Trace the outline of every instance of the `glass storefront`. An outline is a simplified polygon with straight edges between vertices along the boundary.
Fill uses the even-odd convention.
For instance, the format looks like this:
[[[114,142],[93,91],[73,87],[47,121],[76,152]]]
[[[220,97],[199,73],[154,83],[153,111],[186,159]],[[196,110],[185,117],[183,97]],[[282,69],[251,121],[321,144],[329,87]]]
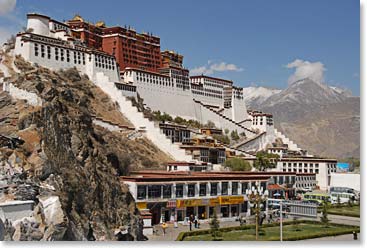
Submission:
[[[221,208],[221,214],[223,218],[228,217],[229,217],[229,205],[222,205]]]

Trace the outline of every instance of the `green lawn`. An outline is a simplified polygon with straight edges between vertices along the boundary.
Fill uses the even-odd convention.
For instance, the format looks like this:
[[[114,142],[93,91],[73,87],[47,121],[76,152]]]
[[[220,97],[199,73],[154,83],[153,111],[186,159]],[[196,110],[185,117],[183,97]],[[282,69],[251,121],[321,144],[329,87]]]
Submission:
[[[328,209],[328,213],[331,214],[341,215],[348,216],[356,217],[360,217],[360,207],[361,206],[357,205],[352,207],[347,206],[337,207],[332,207]]]
[[[297,226],[292,224],[283,226],[283,240],[300,240],[309,238],[313,238],[327,236],[331,236],[341,234],[350,233],[354,230],[359,230],[359,228],[350,226],[336,225],[330,224],[330,227],[325,227],[319,223],[301,223]],[[255,228],[250,229],[240,230],[234,230],[227,232],[222,232],[223,241],[255,241]],[[268,227],[262,228],[264,235],[259,235],[259,241],[276,241],[280,239],[280,230],[279,226],[274,226],[272,227]],[[209,234],[203,234],[205,235],[189,236],[185,237],[183,241],[208,241],[212,240],[212,236]]]

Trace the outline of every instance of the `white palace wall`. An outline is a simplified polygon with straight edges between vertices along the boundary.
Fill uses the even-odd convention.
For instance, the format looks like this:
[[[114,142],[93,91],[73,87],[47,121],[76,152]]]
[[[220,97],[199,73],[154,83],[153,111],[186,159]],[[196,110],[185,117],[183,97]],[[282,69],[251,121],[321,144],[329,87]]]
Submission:
[[[140,97],[144,99],[144,103],[148,107],[153,111],[157,111],[166,112],[174,117],[179,116],[186,119],[196,119],[195,111],[194,111],[191,90],[183,90],[180,88],[176,87],[175,79],[164,76],[156,75],[149,74],[154,78],[154,82],[149,82],[146,80],[141,80],[140,78],[143,76],[139,76],[139,80],[136,71],[130,71],[131,73],[124,73],[124,79],[125,83],[133,83],[136,87],[136,89]],[[148,78],[148,74],[140,71],[138,75],[145,75],[145,78]]]
[[[102,72],[109,77],[110,81],[117,82],[119,81],[119,77],[118,68],[114,57],[100,53],[94,53],[90,50],[79,48],[77,49],[67,44],[63,41],[53,38],[30,34],[24,34],[17,36],[15,47],[15,55],[21,55],[26,60],[31,62],[53,70],[66,69],[76,67],[80,73],[85,74],[92,80],[94,80],[97,72]]]

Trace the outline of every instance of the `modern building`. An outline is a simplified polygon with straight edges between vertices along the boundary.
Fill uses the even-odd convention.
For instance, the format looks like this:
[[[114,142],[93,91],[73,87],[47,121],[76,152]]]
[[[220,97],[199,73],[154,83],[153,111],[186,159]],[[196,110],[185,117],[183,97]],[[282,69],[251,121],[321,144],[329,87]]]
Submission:
[[[326,191],[331,185],[331,175],[336,172],[337,168],[336,167],[337,160],[333,159],[329,159],[313,157],[282,157],[278,159],[276,168],[275,168],[270,171],[296,172],[294,173],[315,173],[316,175],[317,186],[322,190]]]
[[[138,208],[142,211],[149,211],[152,215],[152,225],[158,224],[164,221],[173,221],[184,222],[186,218],[191,215],[196,216],[200,219],[207,219],[213,216],[215,211],[222,220],[233,220],[239,216],[246,216],[250,215],[249,195],[253,192],[257,182],[260,189],[264,194],[267,189],[270,193],[268,198],[281,197],[292,200],[295,196],[296,184],[297,181],[302,181],[297,173],[287,172],[206,172],[184,171],[174,171],[146,171],[132,172],[130,176],[121,177],[121,183],[127,184],[132,195],[137,203]],[[303,174],[299,176],[305,177],[314,176],[314,174]],[[175,166],[175,162],[171,165]]]
[[[152,214],[152,225],[168,221],[176,220],[182,222],[191,215],[196,216],[200,219],[207,219],[213,216],[214,211],[222,218],[233,218],[241,215],[246,215],[249,211],[248,195],[258,181],[265,192],[269,176],[254,173],[246,174],[215,174],[208,172],[151,172],[139,171],[141,172],[134,172],[128,177],[121,177],[121,182],[127,184],[132,195],[136,201],[139,209],[148,209]]]

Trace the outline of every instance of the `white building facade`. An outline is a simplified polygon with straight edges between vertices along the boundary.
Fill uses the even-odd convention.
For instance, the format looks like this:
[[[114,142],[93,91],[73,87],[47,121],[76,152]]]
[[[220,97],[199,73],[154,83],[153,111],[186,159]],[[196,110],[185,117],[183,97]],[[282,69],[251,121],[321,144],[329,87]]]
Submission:
[[[27,17],[28,18],[27,31],[22,33],[17,34],[15,46],[15,55],[21,55],[27,61],[53,70],[66,69],[76,67],[80,73],[88,75],[91,80],[95,80],[97,72],[103,72],[109,78],[111,82],[119,82],[119,74],[115,58],[109,54],[93,49],[84,46],[79,42],[70,36],[70,29],[66,24],[53,20],[49,17],[38,14],[28,14]]]
[[[317,186],[322,190],[327,191],[331,185],[331,175],[336,172],[336,168],[337,160],[331,159],[324,159],[312,157],[283,157],[278,160],[276,168],[270,170],[273,171],[294,172],[297,173],[315,173],[316,175]]]

